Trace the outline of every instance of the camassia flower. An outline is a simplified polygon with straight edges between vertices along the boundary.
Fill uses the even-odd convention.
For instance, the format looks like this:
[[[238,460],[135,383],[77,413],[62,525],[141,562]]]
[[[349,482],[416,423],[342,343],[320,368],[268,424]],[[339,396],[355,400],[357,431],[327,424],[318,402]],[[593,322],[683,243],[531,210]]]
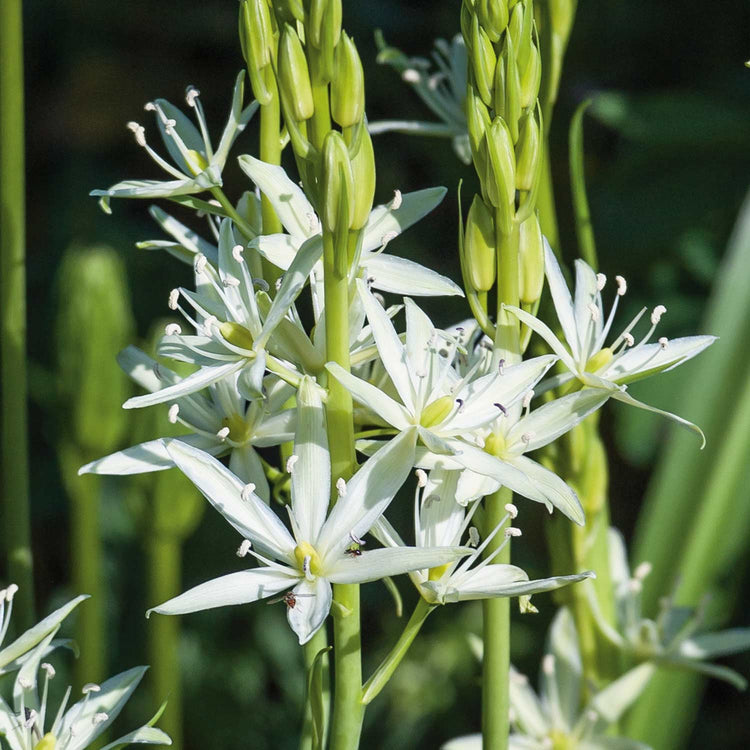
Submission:
[[[445,196],[446,188],[438,187],[402,194],[398,190],[390,204],[377,206],[372,210],[364,227],[358,263],[352,265],[351,277],[364,276],[374,288],[398,294],[425,295],[463,295],[461,288],[448,278],[413,261],[383,252],[385,247],[402,232],[435,208]],[[251,243],[268,261],[283,269],[288,269],[302,244],[314,237],[321,238],[322,226],[311,204],[299,186],[289,179],[282,167],[268,164],[248,155],[239,157],[240,166],[272,204],[287,233],[260,236]],[[322,282],[322,264],[313,269],[317,281]]]
[[[205,391],[181,397],[170,405],[168,415],[170,422],[180,424],[189,430],[190,434],[177,438],[216,457],[230,455],[229,467],[240,479],[256,484],[256,492],[264,501],[269,501],[270,492],[261,461],[255,449],[277,445],[293,440],[297,411],[283,407],[295,390],[274,376],[266,376],[264,386],[265,398],[248,402],[239,394],[236,384],[238,375],[234,374],[209,385]],[[96,460],[82,467],[78,473],[112,474],[125,475],[164,470],[175,466],[163,440],[159,438],[147,441]],[[136,382],[150,392],[179,383],[180,376],[133,346],[126,348],[118,357],[119,364]]]
[[[651,327],[637,344],[632,332],[646,311],[644,307],[609,346],[604,346],[612,327],[619,300],[626,293],[627,285],[623,277],[617,276],[614,302],[606,318],[601,295],[607,280],[603,274],[597,274],[581,259],[575,261],[576,275],[575,296],[571,297],[559,264],[545,239],[545,272],[557,315],[564,337],[564,343],[539,319],[517,307],[507,306],[522,322],[542,337],[570,372],[548,380],[547,388],[562,385],[576,378],[584,385],[610,390],[612,398],[667,417],[702,434],[699,428],[678,416],[645,404],[635,399],[626,390],[627,384],[658,373],[670,370],[697,355],[717,339],[713,336],[703,335],[669,340],[665,337],[659,338],[657,343],[649,343],[666,308],[659,304],[650,314]]]
[[[324,426],[324,415],[319,391],[310,378],[304,377],[298,392],[298,421],[294,452],[286,464],[291,476],[290,532],[277,516],[255,493],[252,485],[245,485],[213,457],[179,441],[168,441],[167,448],[175,463],[245,539],[238,554],[255,556],[261,563],[260,567],[230,574],[200,585],[150,610],[164,614],[182,614],[216,607],[247,603],[286,592],[287,620],[302,644],[310,639],[329,613],[332,597],[331,583],[362,583],[414,570],[447,564],[470,551],[459,546],[426,549],[414,547],[362,551],[359,547],[362,538],[386,509],[412,469],[415,433],[403,433],[361,467],[347,483],[342,478],[335,484],[340,498],[328,513],[330,490],[330,458]]]
[[[516,518],[518,511],[513,504],[506,505],[506,515],[495,529],[479,544],[477,531],[470,524],[478,503],[474,503],[467,509],[455,501],[459,471],[434,470],[428,475],[417,469],[418,484],[415,494],[414,520],[416,546],[426,548],[459,545],[468,532],[469,542],[476,548],[464,560],[451,562],[437,568],[412,571],[409,576],[424,599],[432,604],[446,604],[460,601],[504,597],[523,597],[522,601],[527,602],[530,595],[556,589],[594,576],[592,572],[533,580],[520,567],[492,562],[511,538],[521,536],[520,528],[509,526],[504,529],[505,540],[491,555],[481,558],[488,544],[508,521]],[[373,529],[374,535],[385,545],[397,548],[406,546],[396,531],[385,518],[381,517]]]
[[[236,78],[231,109],[228,120],[216,150],[211,144],[198,90],[191,86],[186,91],[186,102],[195,112],[198,128],[178,109],[164,99],[158,99],[145,105],[145,110],[155,112],[158,129],[175,166],[161,156],[148,145],[144,127],[136,122],[128,122],[128,127],[134,134],[137,144],[144,148],[152,159],[174,179],[165,181],[147,180],[129,180],[118,183],[106,190],[93,190],[90,195],[101,197],[100,204],[108,213],[110,198],[177,198],[202,192],[222,185],[222,174],[230,149],[238,135],[242,132],[258,107],[258,103],[254,101],[243,110],[244,70]]]
[[[583,682],[582,668],[577,636],[572,616],[564,607],[557,614],[550,629],[547,651],[542,661],[539,697],[533,690],[527,677],[511,667],[509,686],[510,711],[512,730],[509,739],[510,750],[547,750],[558,748],[579,750],[650,750],[645,744],[627,738],[613,736],[611,728],[642,693],[655,670],[651,664],[642,664],[627,672],[593,695],[581,709]],[[442,750],[482,750],[482,736],[477,734],[454,739],[442,746]]]

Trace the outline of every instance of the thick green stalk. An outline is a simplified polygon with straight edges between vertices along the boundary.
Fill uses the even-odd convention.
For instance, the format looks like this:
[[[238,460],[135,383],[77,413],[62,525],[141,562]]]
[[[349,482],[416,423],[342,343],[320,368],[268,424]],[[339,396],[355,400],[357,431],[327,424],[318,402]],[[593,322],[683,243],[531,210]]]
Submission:
[[[155,706],[168,699],[167,707],[158,725],[171,736],[174,747],[182,747],[182,691],[179,661],[180,619],[176,617],[159,617],[150,618],[148,626],[148,642],[151,684]],[[181,548],[179,537],[157,533],[149,534],[147,539],[148,569],[148,602],[152,604],[168,601],[181,591]]]
[[[437,605],[429,603],[420,596],[416,606],[410,618],[396,643],[384,660],[364,685],[363,692],[363,702],[368,705],[383,689],[403,659],[427,618]]]
[[[35,622],[29,500],[26,351],[25,188],[22,0],[3,0],[0,10],[0,253],[0,308],[2,316],[2,329],[0,354],[2,389],[2,422],[1,433],[4,522],[4,531],[9,580],[18,584],[14,624],[22,632]]]
[[[311,694],[314,690],[319,695],[323,708],[323,724],[325,728],[323,734],[324,739],[329,722],[330,694],[329,660],[327,654],[320,657],[323,661],[321,669],[317,679],[310,686]],[[308,676],[318,654],[328,647],[328,638],[326,629],[322,626],[303,647],[305,669]],[[313,750],[313,723],[312,700],[311,695],[308,695],[305,707],[302,732],[300,737],[299,750]],[[325,739],[322,744],[325,746]]]
[[[280,165],[282,153],[280,135],[281,123],[280,99],[275,76],[267,76],[267,85],[272,94],[271,101],[266,105],[260,106],[260,159],[268,164]],[[266,235],[283,232],[283,227],[267,197],[263,193],[261,197],[262,233]],[[273,289],[274,282],[280,277],[280,270],[264,258],[262,260],[263,275]]]
[[[482,726],[483,750],[507,750],[510,729],[509,720],[510,614],[510,598],[483,599],[483,643]],[[512,492],[506,488],[501,489],[485,499],[485,534],[490,533],[501,521],[506,514],[504,506],[512,500]],[[502,529],[488,545],[484,556],[491,555],[505,540]],[[494,563],[510,563],[510,545],[506,544],[502,551],[493,558]]]
[[[311,83],[314,106],[314,112],[309,122],[309,129],[310,141],[316,149],[321,150],[326,135],[331,129],[331,124],[328,83],[323,81],[321,71],[322,62],[320,58],[320,54],[311,44],[306,47],[310,69]]]
[[[503,304],[519,306],[519,261],[518,257],[519,235],[519,224],[514,220],[511,233],[506,235],[500,231],[501,221],[498,217],[496,223],[497,285],[497,324],[495,342],[495,358],[505,358],[507,364],[515,364],[521,359],[519,318],[503,309]]]
[[[561,258],[559,233],[555,206],[554,187],[552,177],[548,140],[545,136],[545,143],[542,156],[543,160],[537,197],[537,206],[540,225],[543,233],[557,257]]]

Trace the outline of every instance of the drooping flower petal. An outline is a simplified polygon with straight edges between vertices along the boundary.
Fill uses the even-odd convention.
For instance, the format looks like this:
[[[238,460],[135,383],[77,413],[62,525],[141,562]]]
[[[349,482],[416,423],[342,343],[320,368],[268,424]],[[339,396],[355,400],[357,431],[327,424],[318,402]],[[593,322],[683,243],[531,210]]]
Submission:
[[[332,591],[330,583],[326,578],[319,577],[312,581],[302,580],[292,592],[296,599],[294,606],[288,606],[287,617],[290,626],[297,635],[301,645],[307,642],[322,625],[330,610],[332,598]]]

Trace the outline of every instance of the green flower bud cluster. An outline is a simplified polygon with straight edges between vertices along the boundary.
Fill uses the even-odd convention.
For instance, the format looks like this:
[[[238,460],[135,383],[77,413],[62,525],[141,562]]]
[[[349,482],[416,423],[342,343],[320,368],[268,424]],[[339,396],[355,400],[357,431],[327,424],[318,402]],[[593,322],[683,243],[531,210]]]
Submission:
[[[475,293],[487,293],[495,283],[495,266],[490,250],[499,246],[498,237],[516,237],[516,249],[519,254],[519,296],[522,303],[531,307],[539,298],[544,276],[542,240],[535,212],[536,197],[541,177],[543,146],[541,112],[538,102],[542,66],[535,26],[533,0],[463,0],[461,25],[468,52],[469,70],[466,106],[467,125],[473,162],[480,179],[481,197],[475,198],[467,219],[462,260],[465,266],[465,277]]]

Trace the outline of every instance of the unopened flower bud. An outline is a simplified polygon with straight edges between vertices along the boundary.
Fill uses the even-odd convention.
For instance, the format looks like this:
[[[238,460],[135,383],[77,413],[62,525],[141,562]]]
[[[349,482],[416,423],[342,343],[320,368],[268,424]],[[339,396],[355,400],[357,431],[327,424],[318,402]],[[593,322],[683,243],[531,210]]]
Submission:
[[[420,419],[420,424],[424,427],[429,428],[442,422],[450,413],[453,409],[454,405],[454,399],[450,396],[444,396],[435,400],[426,406],[422,411]]]
[[[353,40],[343,32],[340,41],[336,47],[333,79],[331,83],[331,115],[334,121],[342,127],[350,127],[361,121],[364,115],[365,99],[364,74],[360,58]]]
[[[476,291],[483,292],[489,291],[494,286],[496,275],[495,239],[495,231],[492,213],[487,207],[481,197],[477,195],[473,201],[467,217],[464,242],[464,251],[468,281]]]
[[[497,42],[508,24],[509,16],[508,3],[504,0],[478,0],[475,4],[475,11],[479,19],[479,22],[487,34],[491,42]]]
[[[475,93],[474,89],[470,87],[467,97],[466,111],[467,121],[467,126],[472,152],[475,156],[480,152],[480,147],[486,132],[491,123],[487,109],[479,96]]]
[[[504,120],[500,117],[496,117],[486,135],[488,162],[486,187],[488,199],[500,211],[502,224],[499,228],[507,235],[512,231],[512,219],[515,196],[515,154],[510,130]]]
[[[533,112],[529,112],[522,118],[519,131],[519,136],[515,151],[516,159],[515,185],[518,190],[528,191],[532,190],[535,181],[542,152],[539,125]]]
[[[275,5],[282,18],[288,23],[292,23],[295,21],[304,21],[305,16],[303,4],[301,0],[281,0],[281,2],[276,2]]]
[[[282,93],[291,107],[294,117],[299,121],[309,119],[314,114],[314,105],[307,60],[299,38],[293,27],[287,24],[282,34],[279,46],[278,73],[280,88]]]
[[[267,0],[242,0],[240,5],[239,22],[239,29],[242,51],[245,58],[254,96],[262,106],[271,102],[272,94],[267,84],[267,76],[274,74],[271,67],[273,52],[273,44],[274,38],[272,22]]]
[[[510,38],[507,34],[503,53],[498,59],[497,67],[495,71],[494,106],[497,115],[501,116],[506,122],[510,130],[514,144],[518,139],[518,121],[521,115],[520,90],[520,80],[518,67],[513,52],[513,47]]]
[[[520,78],[520,105],[523,110],[533,106],[538,97],[541,81],[542,66],[540,53],[536,45],[532,44],[525,64],[521,67],[519,62]]]
[[[491,42],[484,30],[479,25],[478,17],[474,15],[470,48],[470,56],[471,68],[473,72],[477,90],[484,104],[488,107],[492,105],[492,95],[493,79],[497,58]]]
[[[354,186],[357,186],[353,196],[354,210],[354,217],[350,228],[355,230],[364,227],[369,217],[372,207],[375,192],[376,180],[376,173],[374,155],[371,137],[367,128],[362,128],[360,132],[360,145],[354,157],[351,161],[351,166]]]
[[[354,217],[354,203],[353,174],[347,146],[341,134],[336,131],[330,131],[325,138],[323,146],[323,164],[322,205],[321,218],[327,230],[333,232],[342,227],[347,229],[351,227]]]
[[[341,0],[311,0],[307,26],[310,43],[317,49],[321,49],[326,42],[331,42],[334,48],[339,42],[341,31],[342,9]]]
[[[536,214],[534,213],[527,219],[521,223],[519,233],[519,295],[521,303],[532,304],[540,298],[544,282],[544,247],[541,229]]]
[[[219,327],[219,332],[225,340],[236,347],[250,351],[253,349],[253,340],[252,335],[248,329],[240,324],[232,321],[222,323]]]

